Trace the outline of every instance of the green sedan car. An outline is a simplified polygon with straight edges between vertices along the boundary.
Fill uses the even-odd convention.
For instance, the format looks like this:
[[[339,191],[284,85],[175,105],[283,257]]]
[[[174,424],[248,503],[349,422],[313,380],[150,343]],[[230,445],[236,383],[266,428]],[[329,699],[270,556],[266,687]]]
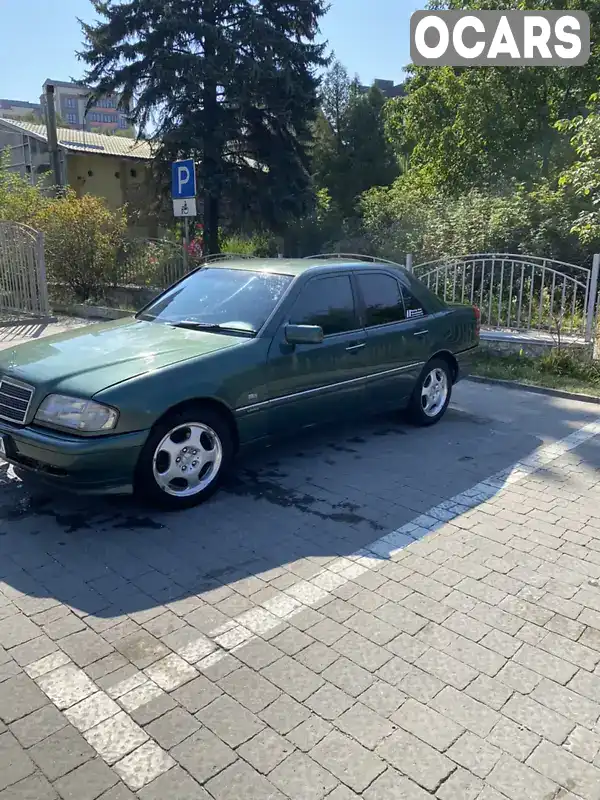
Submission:
[[[32,472],[48,482],[84,493],[125,493],[133,491],[154,504],[180,509],[201,503],[214,493],[241,446],[291,434],[313,426],[393,409],[407,409],[412,422],[424,426],[438,422],[448,407],[453,384],[467,373],[469,362],[479,343],[479,309],[469,306],[448,306],[408,272],[388,264],[315,258],[310,260],[254,259],[213,263],[192,272],[130,318],[88,326],[14,347],[0,353],[0,456],[23,471]]]

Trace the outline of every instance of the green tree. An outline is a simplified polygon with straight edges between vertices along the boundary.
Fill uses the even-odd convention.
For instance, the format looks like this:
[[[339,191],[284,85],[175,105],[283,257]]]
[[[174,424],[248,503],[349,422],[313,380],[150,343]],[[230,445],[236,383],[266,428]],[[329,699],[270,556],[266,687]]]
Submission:
[[[319,110],[313,127],[313,134],[310,151],[313,175],[316,186],[320,188],[326,188],[328,195],[332,187],[338,186],[339,178],[340,162],[343,151],[343,144],[339,141],[335,131],[330,121],[321,109]]]
[[[581,115],[571,120],[564,120],[557,124],[558,129],[572,136],[571,143],[577,155],[577,160],[561,175],[560,184],[573,190],[578,197],[586,200],[586,208],[582,209],[572,228],[573,232],[577,234],[583,243],[589,244],[600,239],[600,97],[596,94],[592,96],[592,104],[586,116]]]
[[[381,91],[373,86],[365,93],[361,92],[355,83],[347,108],[344,123],[344,142],[345,148],[341,186],[345,200],[340,199],[341,208],[347,213],[354,209],[359,198],[364,192],[374,186],[388,186],[398,176],[398,164],[385,133],[384,110],[386,101]]]
[[[175,158],[194,157],[198,160],[198,176],[203,192],[205,238],[208,252],[219,252],[219,224],[224,202],[230,200],[241,212],[251,214],[276,229],[303,211],[310,194],[307,147],[310,136],[310,123],[316,113],[318,81],[314,68],[326,65],[325,45],[316,43],[319,20],[326,10],[325,0],[297,0],[281,3],[265,0],[175,0],[133,0],[117,4],[109,0],[91,0],[100,21],[83,25],[86,45],[80,55],[88,67],[85,81],[94,87],[93,97],[114,92],[121,94],[123,107],[131,107],[130,120],[143,132],[153,123],[160,146],[159,158],[165,166]]]
[[[558,189],[543,181],[531,191],[522,185],[504,193],[484,191],[475,188],[455,198],[446,196],[425,197],[409,178],[402,177],[389,188],[375,188],[366,193],[362,199],[363,223],[377,253],[396,260],[404,258],[405,253],[410,252],[421,262],[444,257],[451,258],[469,253],[501,252],[532,253],[581,264],[598,245],[600,228],[596,228],[596,235],[584,241],[574,228],[577,219],[585,210],[586,203],[572,192]]]
[[[361,194],[372,187],[391,183],[398,173],[397,161],[386,137],[384,118],[385,99],[381,91],[373,87],[366,92],[362,91],[357,80],[350,82],[346,71],[339,62],[335,62],[323,81],[322,106],[315,124],[312,154],[314,175],[317,186],[326,190],[336,208],[346,217],[355,216],[357,203]]]
[[[321,108],[322,114],[329,124],[335,138],[338,151],[341,151],[343,142],[343,131],[345,124],[345,117],[351,95],[351,81],[345,68],[337,59],[325,75],[321,89]]]
[[[44,206],[47,201],[39,182],[32,186],[29,179],[11,167],[11,157],[10,148],[0,151],[0,220],[17,222],[32,225],[36,215]]]
[[[449,10],[508,9],[514,8],[548,10],[579,9],[589,13],[592,25],[592,53],[588,64],[581,68],[454,68],[443,67],[411,68],[407,96],[391,104],[387,119],[387,133],[398,151],[409,155],[417,179],[432,193],[444,191],[457,195],[473,187],[502,186],[513,179],[531,184],[541,178],[555,178],[572,155],[563,134],[555,127],[558,120],[579,114],[596,88],[600,65],[600,0],[482,0],[431,0],[429,8]]]

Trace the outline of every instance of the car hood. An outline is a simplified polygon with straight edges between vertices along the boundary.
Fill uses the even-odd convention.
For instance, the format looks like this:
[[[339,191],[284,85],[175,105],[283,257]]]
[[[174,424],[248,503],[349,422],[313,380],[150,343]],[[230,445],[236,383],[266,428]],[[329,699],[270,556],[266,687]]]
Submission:
[[[111,386],[147,373],[153,372],[182,361],[210,354],[249,341],[236,336],[175,328],[166,324],[128,318],[112,322],[94,324],[22,344],[0,353],[0,372],[13,376],[42,389],[89,397]]]

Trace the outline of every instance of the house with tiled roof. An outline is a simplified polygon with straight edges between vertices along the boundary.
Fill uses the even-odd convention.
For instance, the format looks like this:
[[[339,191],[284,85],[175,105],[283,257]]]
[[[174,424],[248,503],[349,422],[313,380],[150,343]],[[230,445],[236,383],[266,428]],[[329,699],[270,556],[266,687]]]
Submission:
[[[80,196],[87,193],[104,198],[109,206],[115,209],[127,204],[135,222],[136,232],[142,235],[157,236],[158,223],[154,203],[157,193],[152,174],[153,147],[152,143],[123,136],[102,134],[68,128],[57,128],[57,136],[63,182],[74,190]],[[46,125],[0,118],[0,151],[10,150],[10,168],[29,178],[33,184],[46,178],[47,173],[52,173]]]

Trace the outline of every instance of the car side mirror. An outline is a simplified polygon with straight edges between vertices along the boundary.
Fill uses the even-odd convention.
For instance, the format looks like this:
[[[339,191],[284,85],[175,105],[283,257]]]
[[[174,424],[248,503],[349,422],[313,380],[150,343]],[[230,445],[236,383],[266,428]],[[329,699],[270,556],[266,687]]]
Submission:
[[[289,324],[285,326],[285,338],[287,343],[292,344],[322,344],[324,336],[322,327],[314,325],[293,325]]]

